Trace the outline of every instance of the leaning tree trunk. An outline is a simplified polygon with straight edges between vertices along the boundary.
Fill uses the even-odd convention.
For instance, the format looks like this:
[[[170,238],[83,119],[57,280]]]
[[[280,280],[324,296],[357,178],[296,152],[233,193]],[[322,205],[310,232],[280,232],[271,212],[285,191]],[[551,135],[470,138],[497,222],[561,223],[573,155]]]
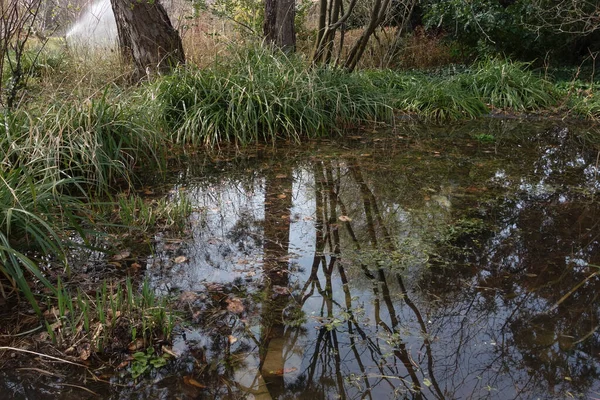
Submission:
[[[165,10],[158,0],[110,0],[116,21],[121,52],[125,60],[134,62],[136,69],[136,78],[140,79],[144,76],[155,72],[162,73],[168,72],[177,65],[186,62],[180,36],[173,27]]]
[[[288,52],[295,52],[296,38],[294,22],[295,18],[295,0],[265,0],[265,14],[263,27],[263,31],[266,42],[272,44],[281,49]]]

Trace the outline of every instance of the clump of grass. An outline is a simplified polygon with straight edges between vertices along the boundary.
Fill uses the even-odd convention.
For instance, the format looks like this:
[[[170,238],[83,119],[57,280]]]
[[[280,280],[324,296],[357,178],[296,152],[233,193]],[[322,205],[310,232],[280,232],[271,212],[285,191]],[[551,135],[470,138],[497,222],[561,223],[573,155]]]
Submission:
[[[174,229],[180,231],[186,227],[188,218],[192,211],[192,206],[189,200],[183,196],[176,198],[165,197],[151,200],[146,200],[136,194],[131,196],[120,196],[117,202],[119,218],[120,223],[131,230],[135,230],[141,232],[146,232],[158,229]]]
[[[129,181],[134,174],[134,167],[143,162],[158,161],[156,133],[146,128],[132,110],[115,99],[109,99],[106,92],[101,98],[89,99],[79,103],[64,103],[52,104],[42,113],[19,111],[7,117],[7,124],[0,128],[11,143],[5,143],[5,162],[12,166],[27,166],[28,170],[51,175],[51,179],[61,179],[67,177],[74,177],[99,190],[105,190],[115,183]]]
[[[151,90],[152,102],[159,105],[159,113],[166,128],[173,131],[173,141],[180,143],[204,144],[210,146],[226,141],[242,144],[259,141],[272,141],[278,138],[297,140],[304,136],[313,137],[339,130],[344,124],[358,124],[367,120],[391,118],[391,108],[385,104],[385,98],[366,81],[341,71],[308,68],[302,59],[263,48],[256,48],[238,53],[226,62],[227,68],[216,66],[203,70],[185,69],[172,76],[160,79]]]
[[[577,97],[573,104],[572,109],[576,114],[588,119],[593,120],[600,120],[600,97],[596,93]]]
[[[79,229],[79,221],[85,214],[82,199],[71,194],[65,194],[62,188],[78,184],[74,179],[50,180],[38,180],[21,168],[0,170],[0,272],[12,288],[19,289],[38,313],[40,311],[29,284],[34,278],[54,290],[52,286],[38,267],[35,255],[53,255],[62,266],[68,267],[66,259],[66,242],[64,233],[69,230]],[[5,295],[4,284],[0,282],[0,292]]]
[[[47,298],[48,310],[45,314],[47,333],[54,343],[66,348],[75,344],[85,343],[91,352],[102,352],[108,349],[122,352],[123,347],[134,351],[139,349],[138,340],[144,347],[156,340],[169,340],[175,324],[175,315],[168,311],[167,299],[157,297],[146,279],[138,289],[129,277],[123,283],[103,281],[94,293],[86,293],[78,289],[75,294],[59,280],[57,284],[57,290],[53,297]]]
[[[387,96],[389,104],[396,110],[413,115],[426,120],[452,120],[468,118],[475,118],[489,112],[486,105],[460,82],[456,77],[444,78],[426,75],[422,73],[391,71],[370,71],[365,73],[374,85]]]
[[[463,73],[460,79],[466,87],[471,88],[476,95],[492,107],[517,111],[535,110],[556,104],[558,96],[553,85],[534,72],[528,70],[529,64],[504,60],[496,58],[489,58],[477,64],[470,73]]]

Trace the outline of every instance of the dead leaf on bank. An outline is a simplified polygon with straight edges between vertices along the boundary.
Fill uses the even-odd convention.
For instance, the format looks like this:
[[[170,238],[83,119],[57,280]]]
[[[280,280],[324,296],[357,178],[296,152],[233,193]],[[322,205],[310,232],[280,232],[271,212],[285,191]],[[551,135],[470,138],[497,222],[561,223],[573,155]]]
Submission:
[[[89,343],[83,343],[79,348],[79,358],[84,361],[88,359],[90,357],[91,353],[91,347]]]
[[[338,219],[343,222],[350,222],[353,220],[348,216],[343,215],[338,218]]]
[[[244,311],[244,307],[242,302],[240,298],[232,297],[234,298],[230,298],[226,299],[227,306],[227,310],[235,314],[240,314]]]
[[[175,258],[174,261],[176,264],[180,264],[185,262],[187,261],[187,257],[183,256],[179,256]]]
[[[193,377],[189,376],[184,376],[184,383],[188,385],[203,389],[207,387],[196,380]]]
[[[280,199],[284,199],[288,196],[285,194],[281,194],[276,197]]]
[[[125,250],[120,253],[115,255],[110,260],[117,261],[123,260],[127,258],[131,255],[130,251],[126,250]]]
[[[174,353],[171,348],[167,347],[163,345],[161,348],[163,352],[175,358],[178,358],[177,354]]]
[[[128,349],[129,351],[133,352],[144,348],[145,346],[144,340],[141,338],[137,338],[135,341],[129,344]]]
[[[289,177],[285,174],[279,174],[275,176],[277,177],[275,178],[279,179],[283,179]]]

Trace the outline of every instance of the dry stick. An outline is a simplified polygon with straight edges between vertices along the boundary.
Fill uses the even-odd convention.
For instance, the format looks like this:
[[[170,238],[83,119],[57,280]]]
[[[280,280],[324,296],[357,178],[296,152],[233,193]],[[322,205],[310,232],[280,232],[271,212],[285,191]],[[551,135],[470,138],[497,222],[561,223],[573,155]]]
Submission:
[[[14,351],[27,353],[39,356],[44,357],[57,361],[70,364],[81,367],[86,368],[88,368],[86,366],[78,363],[73,362],[56,357],[28,350],[11,347],[5,346],[0,346],[0,351],[5,350],[10,351]]]

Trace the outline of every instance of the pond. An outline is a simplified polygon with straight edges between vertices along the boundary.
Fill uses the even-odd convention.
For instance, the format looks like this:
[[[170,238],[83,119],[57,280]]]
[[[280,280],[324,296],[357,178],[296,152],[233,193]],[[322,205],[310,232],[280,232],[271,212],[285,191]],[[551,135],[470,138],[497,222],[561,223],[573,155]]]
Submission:
[[[178,243],[157,237],[155,251],[147,261],[146,272],[157,293],[174,297],[185,321],[178,327],[172,350],[178,359],[135,384],[113,377],[113,385],[81,379],[63,380],[110,398],[338,399],[589,398],[600,397],[599,273],[600,263],[600,148],[586,128],[549,122],[488,119],[442,127],[398,126],[384,132],[361,131],[344,138],[273,148],[262,146],[210,159],[199,156],[173,177],[173,192],[190,200],[194,207],[189,238]],[[45,398],[59,390],[63,398],[92,396],[77,387],[53,384],[50,377],[41,389],[3,371],[1,389],[17,398]]]

